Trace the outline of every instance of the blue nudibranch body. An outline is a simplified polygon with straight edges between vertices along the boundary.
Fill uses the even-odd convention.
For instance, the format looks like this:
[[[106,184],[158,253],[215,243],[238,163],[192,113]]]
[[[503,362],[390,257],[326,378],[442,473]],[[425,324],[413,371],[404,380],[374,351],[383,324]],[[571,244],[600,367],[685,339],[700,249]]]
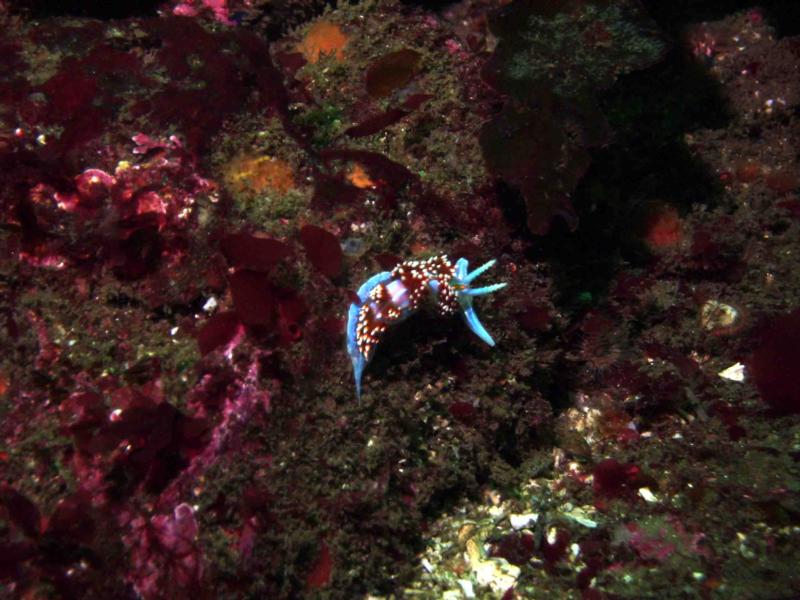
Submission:
[[[357,396],[360,400],[362,374],[383,334],[389,326],[399,322],[414,312],[426,297],[432,297],[442,316],[460,311],[470,329],[488,345],[494,346],[495,342],[480,322],[472,305],[474,296],[489,294],[505,287],[505,282],[472,289],[471,282],[495,264],[495,259],[468,273],[468,260],[462,257],[453,265],[446,255],[442,255],[423,260],[412,260],[401,263],[392,270],[372,275],[357,291],[359,302],[351,304],[349,308],[347,330],[347,349],[352,361]]]

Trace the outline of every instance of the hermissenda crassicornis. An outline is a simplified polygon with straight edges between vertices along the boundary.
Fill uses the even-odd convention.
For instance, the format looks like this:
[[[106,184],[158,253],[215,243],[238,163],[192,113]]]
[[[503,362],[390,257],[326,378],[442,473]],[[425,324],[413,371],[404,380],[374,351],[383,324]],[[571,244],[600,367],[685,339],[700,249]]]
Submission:
[[[359,302],[351,304],[349,308],[347,330],[347,349],[352,361],[357,397],[361,396],[361,380],[364,368],[371,359],[382,335],[389,326],[399,322],[417,310],[424,299],[430,295],[443,316],[460,311],[470,329],[488,345],[494,346],[495,342],[480,322],[472,305],[473,297],[491,293],[503,288],[508,284],[500,283],[478,288],[470,287],[471,282],[495,264],[495,259],[468,273],[468,259],[460,258],[454,266],[446,255],[442,255],[423,260],[413,260],[402,262],[391,271],[382,272],[372,276],[357,291]]]

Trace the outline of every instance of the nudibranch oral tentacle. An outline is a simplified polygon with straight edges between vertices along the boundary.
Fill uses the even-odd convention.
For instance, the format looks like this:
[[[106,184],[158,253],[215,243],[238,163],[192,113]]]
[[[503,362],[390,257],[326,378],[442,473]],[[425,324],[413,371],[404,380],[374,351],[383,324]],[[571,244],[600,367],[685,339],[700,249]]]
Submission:
[[[454,266],[446,255],[442,255],[424,260],[412,260],[401,263],[392,270],[379,273],[369,278],[358,290],[358,303],[352,303],[349,308],[347,330],[347,349],[352,361],[357,397],[361,396],[361,379],[365,368],[373,356],[376,347],[388,327],[401,321],[418,309],[424,298],[432,297],[441,314],[446,315],[460,311],[468,327],[489,346],[495,346],[494,340],[481,323],[472,305],[474,297],[489,294],[504,288],[507,284],[501,283],[475,288],[470,287],[471,282],[497,263],[493,259],[469,273],[467,259],[461,257]]]

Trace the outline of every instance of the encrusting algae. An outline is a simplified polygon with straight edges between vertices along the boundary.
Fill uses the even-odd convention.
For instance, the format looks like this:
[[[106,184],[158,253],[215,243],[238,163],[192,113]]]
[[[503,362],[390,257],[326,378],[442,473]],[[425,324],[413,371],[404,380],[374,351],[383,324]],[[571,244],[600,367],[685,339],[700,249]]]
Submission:
[[[294,173],[290,165],[279,159],[266,155],[257,155],[241,154],[232,159],[223,169],[223,177],[227,187],[234,193],[261,192],[274,192],[283,194],[296,187]]]
[[[375,184],[361,165],[356,162],[347,173],[347,179],[351,184],[360,189],[372,188]]]
[[[302,53],[305,59],[311,63],[317,63],[322,55],[333,55],[338,62],[344,61],[344,49],[347,44],[348,39],[340,27],[336,24],[324,21],[320,21],[309,28],[302,41],[297,45],[297,50]]]

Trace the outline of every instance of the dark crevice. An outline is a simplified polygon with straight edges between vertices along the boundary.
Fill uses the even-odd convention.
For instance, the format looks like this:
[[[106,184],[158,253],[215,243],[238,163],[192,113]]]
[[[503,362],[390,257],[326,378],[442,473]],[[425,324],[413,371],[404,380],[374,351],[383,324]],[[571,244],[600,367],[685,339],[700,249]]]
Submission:
[[[72,2],[66,2],[55,0],[23,0],[14,4],[12,8],[17,12],[25,13],[34,18],[63,17],[71,17],[92,18],[106,20],[156,16],[158,7],[165,3],[161,0],[126,0],[118,1],[96,0],[83,0]]]

